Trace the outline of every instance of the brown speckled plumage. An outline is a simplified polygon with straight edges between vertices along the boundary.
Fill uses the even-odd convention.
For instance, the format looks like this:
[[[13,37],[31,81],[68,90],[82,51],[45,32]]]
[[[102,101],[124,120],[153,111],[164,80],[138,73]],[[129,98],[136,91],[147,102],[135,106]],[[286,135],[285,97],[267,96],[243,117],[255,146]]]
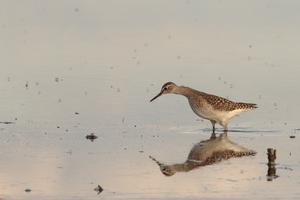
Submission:
[[[235,116],[242,112],[257,108],[256,104],[250,103],[235,102],[222,97],[221,97],[203,92],[188,87],[182,86],[178,86],[172,82],[166,82],[162,87],[160,93],[150,100],[151,102],[160,96],[164,94],[169,94],[169,93],[182,95],[187,97],[189,103],[192,109],[196,115],[203,118],[211,121],[213,128],[213,133],[215,130],[215,124],[217,123],[224,127],[225,130],[228,130],[227,126],[230,119]]]
[[[214,109],[222,111],[231,111],[239,109],[252,109],[257,108],[257,105],[252,103],[248,103],[236,102],[231,101],[225,98],[214,95],[208,94],[203,92],[199,92],[199,95],[201,95],[203,99],[207,101],[207,103],[211,105]]]

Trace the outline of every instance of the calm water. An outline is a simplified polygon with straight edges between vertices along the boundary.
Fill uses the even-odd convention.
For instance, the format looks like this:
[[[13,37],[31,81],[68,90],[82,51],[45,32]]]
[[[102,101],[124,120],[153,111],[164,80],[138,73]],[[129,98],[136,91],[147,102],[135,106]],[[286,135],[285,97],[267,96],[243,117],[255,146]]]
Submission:
[[[299,141],[300,135],[299,115],[300,111],[299,22],[299,3],[290,0],[285,4],[267,1],[250,1],[245,8],[243,3],[225,4],[221,1],[173,1],[141,3],[132,0],[129,4],[101,1],[86,3],[82,1],[58,3],[47,1],[42,5],[31,2],[21,5],[8,0],[4,5],[0,20],[1,27],[0,64],[0,121],[12,124],[0,123],[0,199],[200,199],[300,199],[300,173]],[[220,163],[167,177],[162,174],[157,165],[147,156],[151,155],[159,161],[170,164],[184,162],[194,144],[209,138],[211,123],[198,118],[191,110],[185,98],[173,95],[164,96],[151,103],[150,99],[159,92],[162,84],[169,81],[239,101],[257,103],[260,109],[242,114],[231,121],[229,136],[232,141],[257,152],[256,156],[229,159]],[[266,150],[270,147],[277,148],[277,180],[267,181]],[[92,142],[85,137],[91,132],[99,137]],[[105,191],[98,195],[94,189],[99,183]],[[297,136],[291,140],[290,135]]]
[[[190,150],[194,144],[210,136],[210,122],[200,120],[194,115],[183,97],[172,95],[162,97],[153,103],[149,103],[149,99],[159,91],[162,82],[147,79],[145,75],[126,81],[122,79],[122,73],[109,67],[91,67],[83,73],[83,67],[62,68],[57,71],[57,76],[52,76],[52,69],[36,71],[35,75],[21,74],[3,76],[1,82],[1,120],[14,122],[11,124],[1,124],[0,189],[2,199],[95,199],[101,198],[108,199],[119,198],[123,199],[180,198],[240,198],[253,199],[276,198],[295,199],[300,198],[298,189],[300,184],[299,133],[296,116],[299,111],[297,104],[298,94],[292,92],[287,97],[285,88],[296,88],[292,80],[276,85],[277,89],[276,96],[271,93],[274,86],[258,78],[249,85],[240,86],[238,80],[232,80],[233,88],[228,87],[217,75],[214,79],[205,79],[206,85],[191,72],[186,71],[185,78],[178,78],[175,82],[187,84],[197,88],[209,88],[212,92],[224,94],[228,93],[231,98],[258,103],[260,109],[245,113],[231,121],[230,127],[234,131],[229,133],[229,137],[238,144],[257,151],[257,155],[253,157],[235,158],[186,173],[178,173],[171,177],[165,177],[159,170],[156,164],[147,157],[151,155],[161,161],[171,164],[185,161]],[[267,181],[266,150],[269,146],[278,149],[277,170],[278,178],[271,182]],[[94,132],[98,137],[93,143],[84,136]],[[105,190],[98,196],[94,189],[99,183]],[[175,77],[179,69],[173,68],[171,74]],[[296,139],[290,139],[289,135],[295,135]],[[26,194],[26,188],[33,190]],[[296,69],[290,76],[296,73]]]

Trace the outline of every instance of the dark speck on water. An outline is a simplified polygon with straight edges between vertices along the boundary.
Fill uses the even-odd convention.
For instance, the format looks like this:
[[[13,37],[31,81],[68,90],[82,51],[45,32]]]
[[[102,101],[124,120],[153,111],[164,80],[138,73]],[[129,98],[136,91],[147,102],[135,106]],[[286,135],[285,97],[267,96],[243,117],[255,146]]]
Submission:
[[[24,191],[28,193],[32,191],[32,190],[28,188],[27,187]]]
[[[290,138],[293,139],[297,136],[294,135],[290,135]]]
[[[86,135],[86,139],[93,141],[92,142],[99,137],[97,136],[93,133]]]
[[[93,190],[96,191],[98,195],[103,191],[103,188],[99,185]]]
[[[2,124],[14,124],[14,122],[6,121],[2,122],[0,122]]]
[[[79,112],[75,112],[75,115],[79,115]]]

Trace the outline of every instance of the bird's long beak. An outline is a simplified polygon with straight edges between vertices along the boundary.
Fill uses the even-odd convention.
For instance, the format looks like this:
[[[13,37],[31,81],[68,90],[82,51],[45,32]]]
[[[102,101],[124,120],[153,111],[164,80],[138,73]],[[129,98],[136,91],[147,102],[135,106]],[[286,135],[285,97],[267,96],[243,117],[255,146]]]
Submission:
[[[155,96],[155,97],[150,100],[150,102],[151,102],[163,94],[162,90],[160,93]]]

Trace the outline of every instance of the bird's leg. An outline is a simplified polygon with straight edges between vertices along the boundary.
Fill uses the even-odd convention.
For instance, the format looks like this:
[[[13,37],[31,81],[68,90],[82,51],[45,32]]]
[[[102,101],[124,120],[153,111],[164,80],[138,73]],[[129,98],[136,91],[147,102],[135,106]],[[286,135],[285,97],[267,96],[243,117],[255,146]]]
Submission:
[[[224,133],[226,137],[227,135],[228,129],[228,125],[226,123],[224,126]]]
[[[216,137],[215,130],[215,124],[216,122],[212,120],[210,120],[212,124],[213,130],[213,132],[211,137]]]

